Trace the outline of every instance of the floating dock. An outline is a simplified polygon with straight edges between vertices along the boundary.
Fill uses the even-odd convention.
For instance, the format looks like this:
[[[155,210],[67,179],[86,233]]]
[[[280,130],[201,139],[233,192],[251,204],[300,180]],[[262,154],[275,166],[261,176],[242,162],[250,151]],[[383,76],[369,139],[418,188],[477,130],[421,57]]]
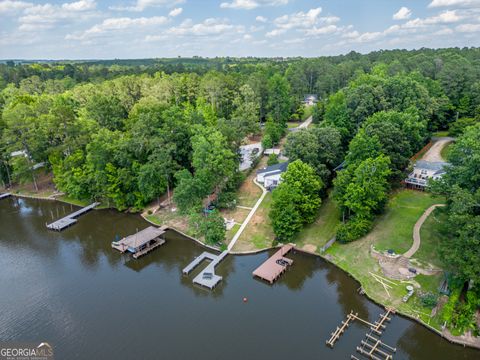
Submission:
[[[11,196],[11,194],[9,193],[4,193],[0,194],[0,200]]]
[[[283,257],[294,247],[291,243],[283,246],[273,255],[255,270],[253,271],[253,275],[262,279],[269,282],[271,284],[278,279],[279,276],[285,271],[286,271],[287,267],[293,264],[293,260]]]
[[[112,242],[111,247],[123,253],[127,252],[131,253],[133,258],[136,259],[147,254],[165,243],[167,241],[161,236],[166,233],[167,227],[163,226],[159,228],[153,226],[149,226],[141,231],[117,241]]]
[[[195,258],[192,262],[183,269],[183,274],[186,275],[190,274],[203,260],[210,260],[211,262],[193,279],[193,283],[198,285],[203,286],[211,290],[222,280],[221,276],[215,274],[215,268],[228,254],[228,250],[224,250],[221,254],[217,255],[208,252],[204,252],[199,256]]]
[[[61,231],[77,222],[77,218],[91,210],[100,204],[101,203],[95,202],[67,216],[52,223],[47,225],[48,229],[57,231]]]

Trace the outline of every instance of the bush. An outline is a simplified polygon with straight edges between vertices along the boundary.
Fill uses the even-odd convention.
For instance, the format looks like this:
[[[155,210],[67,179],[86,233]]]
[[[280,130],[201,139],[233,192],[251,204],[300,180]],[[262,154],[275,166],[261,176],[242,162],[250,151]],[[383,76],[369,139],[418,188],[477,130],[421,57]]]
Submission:
[[[268,134],[267,134],[263,137],[262,142],[262,147],[265,149],[272,148],[273,146],[273,142],[271,136]]]
[[[353,216],[347,223],[341,224],[336,233],[336,240],[342,243],[347,243],[351,242],[360,238],[368,233],[372,226],[372,222],[370,219],[364,218],[357,216]]]
[[[272,153],[273,154],[270,154],[267,161],[267,165],[269,166],[274,165],[279,163],[278,158],[278,156],[277,155]]]
[[[449,134],[451,136],[456,137],[462,135],[464,131],[468,126],[472,126],[476,124],[477,122],[478,121],[472,118],[461,118],[456,121],[450,125]]]
[[[149,209],[147,212],[148,215],[152,215],[152,210]]]
[[[434,308],[437,305],[438,301],[438,297],[432,293],[428,292],[420,296],[421,301],[423,306],[430,308]]]

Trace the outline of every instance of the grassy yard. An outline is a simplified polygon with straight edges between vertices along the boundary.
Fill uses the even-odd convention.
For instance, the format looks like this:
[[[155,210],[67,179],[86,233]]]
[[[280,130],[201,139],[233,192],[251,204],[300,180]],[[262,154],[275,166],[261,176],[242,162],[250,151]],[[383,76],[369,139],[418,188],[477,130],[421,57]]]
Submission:
[[[446,237],[445,233],[442,230],[441,224],[445,222],[447,216],[444,208],[437,208],[427,219],[423,225],[420,232],[421,238],[421,246],[415,255],[416,258],[423,262],[427,262],[437,267],[442,267],[442,263],[438,254],[438,248],[439,240]]]
[[[332,198],[330,196],[324,199],[318,214],[317,220],[312,224],[306,226],[297,236],[295,241],[298,246],[310,250],[319,252],[322,246],[335,235],[336,228],[340,221],[340,212]]]
[[[430,205],[442,202],[442,199],[432,197],[430,194],[408,190],[401,190],[392,195],[385,213],[377,220],[373,230],[367,236],[348,244],[335,243],[327,252],[327,257],[334,263],[351,274],[358,280],[369,297],[380,303],[393,306],[404,313],[414,317],[420,318],[426,323],[439,329],[441,324],[437,317],[430,317],[431,309],[424,307],[418,295],[422,292],[431,292],[436,294],[439,283],[442,279],[442,275],[432,276],[419,275],[409,281],[400,281],[388,280],[391,287],[387,293],[383,286],[375,278],[372,273],[382,277],[384,276],[377,261],[371,256],[371,245],[379,249],[389,249],[393,248],[396,252],[401,253],[409,248],[412,242],[412,233],[414,224],[422,214]],[[422,245],[415,257],[426,262],[436,263],[439,258],[431,254],[435,244],[435,233],[438,229],[434,221],[430,217],[424,225],[427,225],[422,233]],[[409,283],[415,287],[415,294],[406,304],[401,300],[406,293],[406,287]],[[424,236],[426,240],[423,244]]]
[[[450,147],[452,144],[452,142],[449,142],[443,147],[440,154],[442,158],[446,161],[448,160],[448,155],[450,148]]]
[[[447,137],[449,136],[449,132],[448,130],[444,130],[442,131],[438,131],[432,134],[433,137]]]
[[[393,249],[396,253],[401,254],[407,251],[411,246],[413,241],[412,234],[414,225],[419,218],[427,208],[434,204],[443,202],[443,198],[433,197],[428,193],[404,189],[395,193],[391,199],[384,214],[377,219],[375,227],[367,236],[367,241],[374,243],[377,250],[384,250]]]
[[[269,214],[272,198],[271,193],[268,193],[240,237],[237,241],[234,247],[234,251],[252,251],[267,248],[271,246],[274,239],[274,235],[268,215]]]

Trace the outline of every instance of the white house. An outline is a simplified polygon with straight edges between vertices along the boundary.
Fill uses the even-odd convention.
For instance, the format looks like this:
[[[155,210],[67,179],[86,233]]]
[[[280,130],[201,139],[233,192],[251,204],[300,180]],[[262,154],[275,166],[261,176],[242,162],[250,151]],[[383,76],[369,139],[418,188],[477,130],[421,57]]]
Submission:
[[[312,106],[316,104],[318,101],[318,96],[315,94],[306,94],[304,98],[304,104],[308,106]]]
[[[405,181],[409,185],[410,185],[414,188],[423,189],[427,186],[430,179],[436,180],[442,177],[445,172],[445,167],[449,164],[445,162],[431,162],[423,160],[420,160],[415,163],[413,171],[409,175]]]
[[[281,178],[282,174],[287,170],[288,166],[288,162],[281,163],[266,167],[257,171],[257,175],[256,178],[257,182],[262,183],[265,188],[270,189],[277,187],[280,183],[282,179]]]

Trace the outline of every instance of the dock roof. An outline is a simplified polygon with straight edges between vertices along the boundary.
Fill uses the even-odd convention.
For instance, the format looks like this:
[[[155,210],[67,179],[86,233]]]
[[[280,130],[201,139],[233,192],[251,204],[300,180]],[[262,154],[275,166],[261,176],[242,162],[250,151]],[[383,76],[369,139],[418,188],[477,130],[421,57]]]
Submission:
[[[142,230],[119,241],[123,245],[133,248],[137,248],[143,245],[165,233],[165,229],[154,227],[155,226],[150,226]]]

